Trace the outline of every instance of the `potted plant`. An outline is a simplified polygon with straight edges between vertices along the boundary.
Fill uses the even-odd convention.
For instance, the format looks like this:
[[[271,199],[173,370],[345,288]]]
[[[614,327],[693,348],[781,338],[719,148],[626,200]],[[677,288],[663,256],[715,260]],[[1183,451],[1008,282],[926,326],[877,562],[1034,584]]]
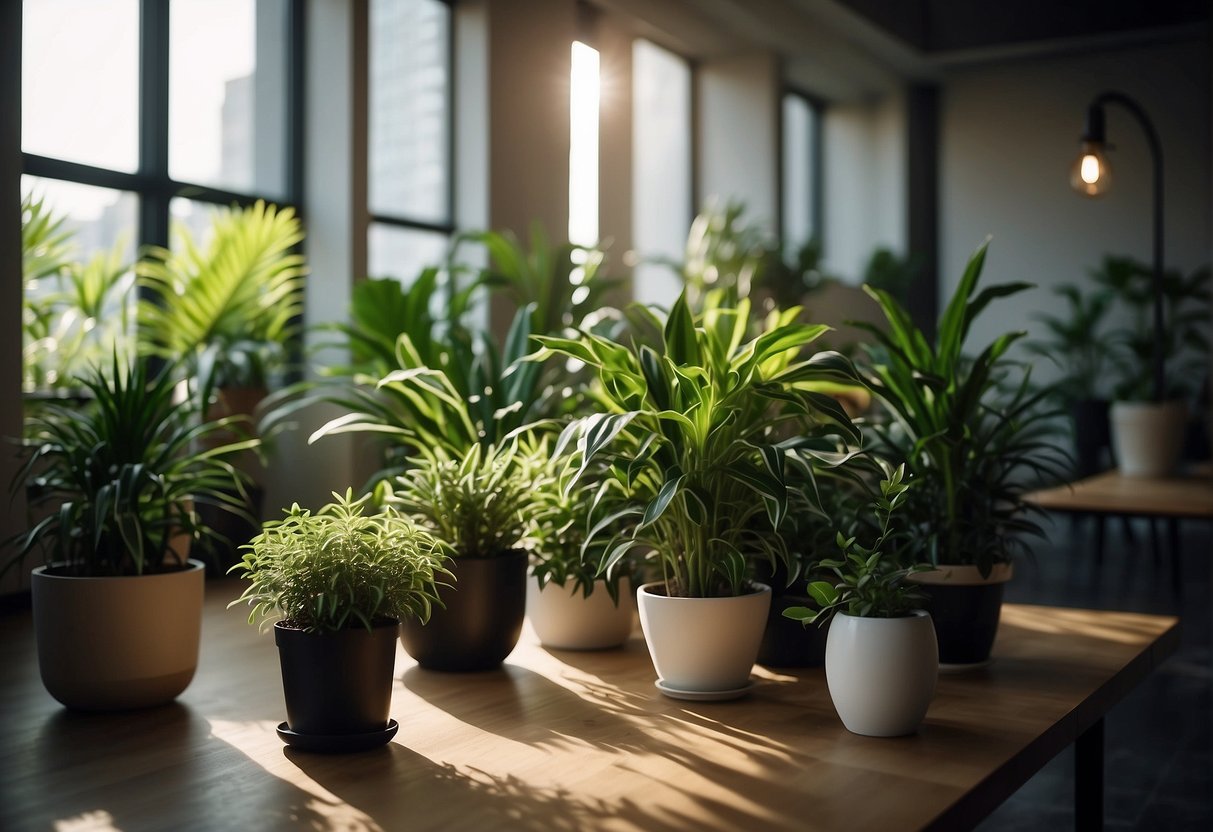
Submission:
[[[389,716],[398,625],[403,620],[426,621],[438,599],[437,582],[446,573],[447,548],[424,529],[389,506],[368,514],[369,495],[355,501],[349,490],[315,513],[293,504],[282,520],[272,521],[245,548],[244,560],[231,568],[251,583],[231,606],[246,603],[252,607],[249,623],[277,618],[273,626],[280,662],[288,720],[278,726],[278,734],[287,744],[307,750],[334,752],[363,750],[388,743],[399,727]]]
[[[496,446],[471,445],[461,456],[454,456],[440,447],[413,461],[408,472],[395,480],[395,489],[385,488],[386,500],[414,518],[451,548],[453,559],[449,568],[457,583],[440,588],[442,608],[435,611],[427,623],[407,619],[400,630],[403,647],[424,668],[447,671],[487,670],[499,666],[517,644],[525,615],[528,554],[523,547],[534,502],[534,493],[543,475],[544,461],[535,447],[523,447],[515,440]]]
[[[1098,287],[1085,293],[1075,285],[1063,285],[1055,288],[1054,293],[1066,305],[1067,315],[1044,314],[1037,316],[1048,336],[1026,342],[1025,346],[1030,353],[1051,360],[1061,371],[1061,376],[1050,387],[1060,404],[1069,409],[1074,433],[1075,470],[1080,477],[1090,476],[1104,469],[1101,457],[1103,449],[1110,446],[1108,393],[1106,385],[1115,350],[1110,348],[1106,324],[1114,297],[1110,289]]]
[[[609,575],[599,575],[599,566],[605,553],[601,536],[590,536],[598,521],[614,512],[620,502],[620,484],[599,468],[576,479],[578,455],[552,455],[546,476],[536,485],[534,518],[530,532],[533,559],[527,597],[527,615],[542,645],[553,649],[590,650],[618,647],[631,635],[635,610],[633,569],[621,562]]]
[[[906,577],[929,566],[901,567],[891,520],[910,486],[905,481],[903,465],[890,473],[880,486],[881,494],[873,505],[879,532],[870,548],[858,543],[856,537],[838,532],[836,541],[843,558],[822,561],[820,567],[833,571],[837,581],[813,581],[807,589],[819,608],[790,608],[783,614],[806,624],[830,622],[825,659],[827,684],[837,713],[848,731],[868,736],[887,737],[913,733],[924,718],[934,693],[938,670],[938,654],[935,633],[928,613],[919,608],[924,596]]]
[[[1120,379],[1111,411],[1112,443],[1120,472],[1129,476],[1156,477],[1173,473],[1183,450],[1188,415],[1187,402],[1207,373],[1209,350],[1210,288],[1209,267],[1200,268],[1187,277],[1175,270],[1164,273],[1157,288],[1150,267],[1126,257],[1106,257],[1095,277],[1130,311],[1130,324],[1111,336],[1124,347],[1120,368]],[[1157,332],[1151,318],[1156,291],[1161,294],[1166,314],[1166,326]],[[1152,360],[1157,346],[1163,363],[1155,366]]]
[[[782,541],[775,533],[787,514],[789,499],[786,475],[788,459],[809,435],[858,433],[835,400],[802,386],[811,381],[854,379],[849,362],[830,352],[801,361],[801,351],[826,329],[794,322],[798,309],[771,314],[758,337],[748,338],[750,302],[723,303],[723,293],[709,293],[702,316],[693,316],[683,295],[673,306],[663,325],[654,318],[649,330],[660,334],[651,344],[638,334],[625,345],[584,332],[578,339],[539,337],[538,360],[555,353],[582,361],[599,374],[598,398],[607,410],[576,421],[567,428],[564,441],[575,442],[585,467],[599,459],[625,488],[626,505],[598,523],[598,531],[608,537],[601,569],[608,576],[633,549],[649,552],[663,579],[638,588],[637,595],[642,627],[664,694],[687,698],[732,698],[746,693],[770,603],[770,588],[748,578],[750,558],[776,563],[788,557]]]
[[[17,553],[8,566],[21,562],[33,548],[41,548],[47,562],[32,571],[33,611],[41,677],[49,693],[70,709],[115,710],[157,705],[176,698],[192,680],[197,663],[203,594],[203,563],[188,559],[188,546],[212,533],[199,519],[195,508],[206,503],[238,511],[242,478],[229,462],[233,455],[256,444],[252,439],[202,450],[199,441],[230,428],[234,420],[201,421],[191,407],[174,403],[172,366],[153,376],[142,359],[127,367],[115,356],[107,370],[96,368],[79,380],[93,398],[79,407],[45,402],[28,419],[23,443],[30,453],[14,479],[13,488],[27,488],[32,510],[45,515],[18,539]]]
[[[973,320],[992,301],[1030,288],[1028,284],[1012,283],[976,290],[986,251],[984,243],[973,256],[939,322],[933,345],[896,300],[885,291],[866,287],[881,307],[890,325],[887,333],[872,325],[863,325],[877,340],[864,371],[873,390],[886,406],[887,420],[874,423],[869,451],[894,465],[905,464],[915,483],[906,511],[917,554],[937,568],[910,577],[927,585],[929,611],[938,633],[940,660],[944,665],[969,666],[987,662],[997,629],[1004,585],[1012,576],[1013,554],[1024,546],[1023,534],[1041,533],[1030,517],[1035,510],[1021,499],[1037,480],[1063,481],[1069,469],[1053,442],[1055,412],[1041,406],[1048,390],[1031,391],[1029,373],[1006,359],[1006,351],[1026,333],[1012,332],[999,336],[972,359],[962,352]],[[1022,380],[1012,385],[1011,372],[1022,372]]]

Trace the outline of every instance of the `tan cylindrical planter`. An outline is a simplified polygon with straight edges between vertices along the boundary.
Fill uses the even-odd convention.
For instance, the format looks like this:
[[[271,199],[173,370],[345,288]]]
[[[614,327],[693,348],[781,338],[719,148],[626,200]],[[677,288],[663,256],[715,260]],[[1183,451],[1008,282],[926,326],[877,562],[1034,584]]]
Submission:
[[[44,566],[32,571],[33,613],[40,671],[44,686],[53,697],[69,708],[84,710],[121,710],[153,706],[171,701],[183,692],[193,678],[198,660],[205,572],[203,563],[191,559],[187,568],[174,572],[134,577],[79,578],[48,574]]]
[[[548,582],[541,590],[534,578],[528,583],[527,614],[542,645],[549,648],[572,650],[595,650],[616,647],[625,643],[631,634],[635,607],[630,579],[625,577],[620,580],[618,597],[619,603],[615,603],[602,580],[596,581],[592,593],[587,598],[579,588]]]

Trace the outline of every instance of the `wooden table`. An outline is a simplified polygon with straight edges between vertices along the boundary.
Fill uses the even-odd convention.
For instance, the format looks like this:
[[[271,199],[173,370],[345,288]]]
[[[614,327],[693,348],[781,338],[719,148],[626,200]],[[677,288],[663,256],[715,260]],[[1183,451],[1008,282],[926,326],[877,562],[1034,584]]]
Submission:
[[[1178,526],[1180,519],[1213,520],[1213,472],[1207,464],[1185,474],[1162,478],[1127,477],[1113,470],[1068,484],[1032,492],[1024,496],[1026,501],[1049,511],[1083,515],[1090,514],[1096,517],[1094,548],[1097,561],[1101,560],[1104,546],[1104,518],[1108,516],[1143,517],[1151,519],[1151,532],[1156,560],[1160,550],[1154,519],[1166,519],[1168,523],[1173,585],[1178,596],[1182,588],[1182,556]]]
[[[223,609],[238,587],[219,581],[209,586],[201,663],[194,683],[175,705],[128,714],[94,715],[67,712],[51,700],[38,681],[28,612],[7,613],[0,621],[0,749],[0,829],[242,830],[285,829],[657,830],[894,830],[971,828],[1070,743],[1078,742],[1079,823],[1100,823],[1103,716],[1176,647],[1176,620],[1148,615],[1007,605],[992,665],[969,675],[942,676],[926,722],[916,736],[896,739],[865,738],[846,732],[833,711],[821,670],[771,672],[756,667],[757,689],[745,700],[727,703],[681,703],[658,695],[644,644],[636,637],[623,650],[597,653],[550,652],[538,647],[529,629],[502,671],[459,675],[424,671],[399,653],[392,713],[402,727],[391,745],[359,756],[319,756],[284,749],[273,730],[284,714],[273,638],[245,625],[241,611]]]

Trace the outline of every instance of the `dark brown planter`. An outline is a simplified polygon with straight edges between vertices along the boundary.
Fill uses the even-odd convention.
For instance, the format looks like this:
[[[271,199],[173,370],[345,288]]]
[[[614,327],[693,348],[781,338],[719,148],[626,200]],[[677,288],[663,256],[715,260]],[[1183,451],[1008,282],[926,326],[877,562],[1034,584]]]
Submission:
[[[919,584],[927,599],[923,606],[930,613],[938,639],[940,665],[955,669],[981,666],[989,661],[998,628],[1005,585],[1012,575],[1010,564],[996,564],[988,578],[982,578],[974,566],[939,566],[935,570],[910,575],[908,580]]]
[[[526,551],[516,550],[503,556],[492,558],[454,558],[450,568],[456,579],[454,586],[441,586],[439,595],[446,608],[435,606],[428,622],[424,626],[415,620],[404,621],[401,628],[401,640],[405,651],[427,669],[446,671],[476,671],[496,668],[513,650],[520,636],[525,613],[528,558]]]
[[[274,626],[275,640],[279,653],[289,729],[296,734],[329,737],[344,735],[366,735],[384,731],[388,725],[393,679],[397,620],[387,619],[372,628],[354,627],[334,633],[311,633],[278,624]]]
[[[804,606],[815,607],[810,598],[792,595],[772,597],[771,607],[758,656],[758,663],[765,666],[787,668],[817,667],[824,665],[826,640],[829,630],[828,626],[809,625],[784,617],[783,611],[791,607]]]

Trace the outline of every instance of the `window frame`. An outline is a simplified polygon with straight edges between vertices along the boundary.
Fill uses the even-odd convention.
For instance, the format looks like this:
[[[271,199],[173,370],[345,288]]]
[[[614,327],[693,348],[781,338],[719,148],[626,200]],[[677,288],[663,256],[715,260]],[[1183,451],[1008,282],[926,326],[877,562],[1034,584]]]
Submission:
[[[285,153],[286,175],[282,197],[228,190],[202,184],[175,180],[169,176],[169,50],[171,1],[159,0],[139,0],[138,168],[134,174],[21,151],[20,174],[133,193],[138,201],[137,251],[149,246],[167,247],[170,243],[170,201],[179,197],[220,206],[250,206],[260,199],[293,209],[302,218],[304,198],[304,0],[287,0],[286,33],[287,40]],[[20,40],[24,33],[14,35]]]
[[[824,192],[824,136],[823,123],[828,108],[825,100],[801,88],[786,84],[780,90],[778,113],[778,131],[779,143],[777,183],[778,235],[781,246],[786,246],[785,210],[786,172],[784,163],[786,134],[783,114],[786,97],[796,97],[806,104],[813,115],[809,156],[810,188],[809,209],[812,220],[812,233],[809,239],[815,239],[824,246],[825,233]]]

